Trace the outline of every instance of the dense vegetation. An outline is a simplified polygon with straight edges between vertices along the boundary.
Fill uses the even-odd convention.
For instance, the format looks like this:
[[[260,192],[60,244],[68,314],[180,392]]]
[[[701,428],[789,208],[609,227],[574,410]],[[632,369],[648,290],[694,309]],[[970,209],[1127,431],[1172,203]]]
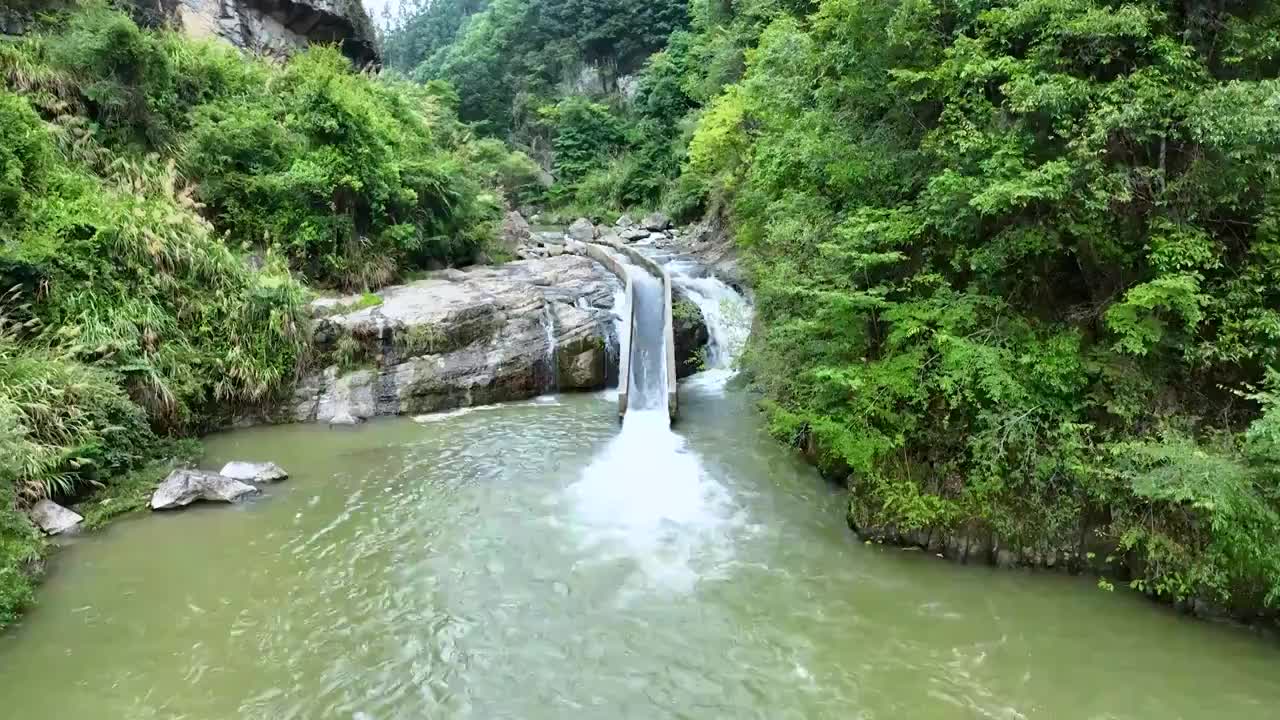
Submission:
[[[1197,597],[1245,610],[1280,604],[1280,193],[1276,178],[1280,125],[1280,7],[1262,0],[1189,3],[1160,0],[691,0],[686,28],[670,24],[667,46],[644,63],[635,95],[561,92],[548,104],[542,95],[562,68],[518,41],[528,23],[518,10],[556,3],[496,0],[418,66],[419,77],[453,82],[469,119],[538,153],[521,123],[548,122],[560,200],[616,209],[664,204],[678,216],[707,211],[730,222],[753,273],[760,323],[747,359],[777,436],[816,449],[825,468],[850,479],[854,520],[870,525],[994,533],[1005,547],[1051,550],[1085,544],[1109,547],[1143,590],[1170,599]],[[590,58],[574,30],[538,47]]]
[[[460,116],[479,132],[504,140],[540,161],[557,181],[547,194],[526,194],[526,201],[562,206],[576,205],[586,210],[616,210],[630,205],[656,205],[665,179],[679,171],[671,148],[676,131],[671,121],[684,113],[666,105],[639,78],[652,53],[661,49],[672,35],[689,25],[688,6],[683,0],[433,0],[408,3],[390,23],[386,38],[388,64],[424,83],[445,82],[457,90]]]
[[[44,31],[0,48],[0,459],[0,624],[11,618],[30,593],[27,570],[39,559],[41,542],[20,508],[46,496],[74,502],[96,491],[114,500],[87,504],[92,516],[131,509],[146,496],[131,491],[141,474],[153,483],[176,441],[240,414],[269,408],[291,385],[308,357],[307,283],[351,289],[373,288],[414,269],[483,258],[500,215],[502,185],[532,163],[490,142],[477,142],[453,114],[453,99],[417,85],[357,73],[334,48],[314,48],[282,64],[248,58],[226,44],[194,42],[170,31],[142,29],[127,16],[95,1],[53,20]]]

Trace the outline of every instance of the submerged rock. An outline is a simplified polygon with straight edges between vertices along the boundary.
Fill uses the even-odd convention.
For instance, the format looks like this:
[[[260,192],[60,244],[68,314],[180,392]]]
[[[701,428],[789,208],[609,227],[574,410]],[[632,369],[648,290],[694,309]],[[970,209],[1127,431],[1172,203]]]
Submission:
[[[186,506],[199,500],[214,502],[235,502],[245,497],[260,492],[256,487],[216,473],[197,470],[179,469],[173,471],[158,487],[151,498],[150,507],[154,510],[173,509]]]
[[[293,420],[341,424],[382,415],[415,414],[528,398],[555,390],[587,390],[601,388],[617,358],[611,309],[622,284],[611,272],[591,259],[566,253],[558,256],[428,275],[425,279],[380,291],[381,304],[323,318],[316,326],[316,348],[334,360],[331,365],[299,382],[293,405]],[[342,372],[337,361],[360,368]]]
[[[75,529],[83,521],[83,517],[73,511],[47,499],[41,499],[29,510],[29,515],[33,522],[44,532],[49,535],[58,535]]]
[[[273,462],[255,462],[233,461],[224,465],[219,472],[220,475],[243,482],[260,483],[274,482],[286,479],[290,476],[285,470]]]

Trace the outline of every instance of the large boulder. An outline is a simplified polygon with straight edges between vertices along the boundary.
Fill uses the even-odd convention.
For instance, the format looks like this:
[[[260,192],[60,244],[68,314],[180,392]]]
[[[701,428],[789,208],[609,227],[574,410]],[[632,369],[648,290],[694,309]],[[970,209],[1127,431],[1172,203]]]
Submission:
[[[624,214],[615,221],[615,226],[619,228],[628,228],[636,225],[634,220],[630,215]]]
[[[648,230],[638,227],[625,228],[619,233],[619,237],[624,241],[633,242],[648,238],[650,234]]]
[[[172,471],[155,491],[150,502],[150,507],[154,510],[163,510],[180,508],[197,501],[221,502],[232,503],[259,492],[256,487],[217,473],[195,470],[180,469]]]
[[[702,310],[677,287],[673,295],[672,313],[673,333],[678,378],[684,378],[703,369],[710,336]]]
[[[641,224],[643,228],[655,232],[664,231],[670,228],[672,224],[671,219],[666,215],[660,212],[656,212],[645,217]]]
[[[597,235],[596,229],[593,223],[589,220],[585,218],[579,218],[572,223],[567,230],[566,233],[571,239],[583,242],[587,242],[593,240]]]
[[[41,499],[29,511],[30,518],[42,531],[49,535],[57,535],[73,530],[78,527],[83,520],[82,516],[69,509],[59,505],[48,499]]]
[[[273,462],[259,462],[233,461],[225,464],[219,472],[222,476],[243,482],[254,483],[265,483],[281,481],[289,477],[285,470]]]
[[[530,225],[518,211],[511,211],[505,216],[502,227],[501,238],[503,248],[513,255],[519,247],[530,242],[532,238],[532,231]]]
[[[426,413],[458,407],[529,398],[555,390],[599,389],[616,359],[612,305],[622,285],[614,275],[592,259],[572,254],[555,256],[449,272],[437,272],[412,283],[382,290],[380,304],[323,318],[317,325],[315,340],[317,350],[335,361],[328,367],[303,379],[294,396],[293,419],[334,423],[386,415]],[[360,368],[343,372],[337,363],[340,354],[343,364]]]

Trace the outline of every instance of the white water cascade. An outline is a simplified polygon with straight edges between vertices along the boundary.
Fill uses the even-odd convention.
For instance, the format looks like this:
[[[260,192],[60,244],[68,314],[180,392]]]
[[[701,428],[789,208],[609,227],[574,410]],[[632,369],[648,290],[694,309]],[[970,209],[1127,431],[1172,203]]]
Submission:
[[[666,372],[662,333],[664,305],[662,284],[656,277],[633,265],[626,265],[632,277],[636,324],[628,338],[622,314],[617,315],[623,354],[629,352],[628,341],[637,345],[630,366],[630,402],[619,433],[599,452],[569,491],[577,516],[581,541],[605,562],[624,562],[634,569],[623,586],[621,599],[644,590],[691,592],[699,581],[713,577],[732,560],[731,528],[746,522],[725,486],[704,465],[701,459],[687,447],[684,437],[671,429],[667,412]],[[708,369],[687,381],[700,386],[722,388],[746,339],[751,323],[751,307],[739,293],[693,264],[667,264],[672,279],[702,311],[709,330]]]

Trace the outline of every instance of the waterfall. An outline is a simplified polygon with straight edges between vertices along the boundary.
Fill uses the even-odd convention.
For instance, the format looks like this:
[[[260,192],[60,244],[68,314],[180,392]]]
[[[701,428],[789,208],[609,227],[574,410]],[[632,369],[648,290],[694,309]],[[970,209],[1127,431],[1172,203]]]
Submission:
[[[541,390],[555,392],[558,388],[558,368],[556,354],[557,347],[555,333],[555,313],[550,300],[544,300],[543,316],[542,320],[546,341],[546,351],[545,362],[547,370],[547,381]]]
[[[674,284],[700,309],[707,327],[709,336],[707,363],[708,369],[729,369],[743,350],[750,332],[753,315],[752,307],[741,294],[718,278],[707,275],[704,266],[686,261],[673,261],[666,266]]]
[[[624,264],[632,285],[632,306],[620,315],[622,352],[635,348],[630,356],[628,405],[620,432],[596,456],[568,492],[574,504],[584,544],[613,561],[625,558],[630,569],[623,593],[659,588],[665,591],[692,592],[709,573],[707,566],[723,565],[732,557],[733,547],[724,541],[732,527],[743,522],[725,486],[706,470],[700,458],[687,447],[684,437],[671,429],[669,414],[665,338],[665,290],[661,280],[637,265]],[[721,283],[721,289],[707,284],[695,301],[706,305],[708,320],[726,366],[731,362],[737,346],[732,311],[711,313],[716,298],[746,302]],[[628,311],[632,322],[624,322]]]

